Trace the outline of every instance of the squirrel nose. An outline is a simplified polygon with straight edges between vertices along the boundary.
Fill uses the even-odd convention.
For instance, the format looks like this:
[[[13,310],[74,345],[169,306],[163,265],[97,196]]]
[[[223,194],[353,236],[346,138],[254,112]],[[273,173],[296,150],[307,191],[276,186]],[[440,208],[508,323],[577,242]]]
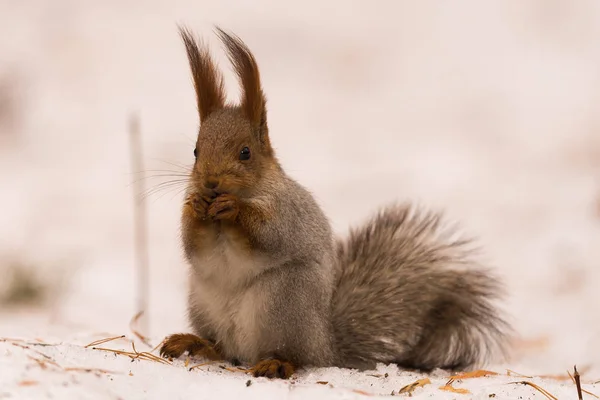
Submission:
[[[207,179],[205,183],[205,187],[210,189],[214,189],[218,186],[219,182],[217,179],[211,177]]]

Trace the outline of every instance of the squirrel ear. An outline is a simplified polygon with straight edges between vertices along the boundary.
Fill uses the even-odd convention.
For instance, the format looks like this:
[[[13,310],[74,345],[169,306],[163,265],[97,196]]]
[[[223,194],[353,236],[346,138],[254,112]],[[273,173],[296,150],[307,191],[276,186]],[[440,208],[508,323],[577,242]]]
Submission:
[[[190,31],[180,25],[179,29],[181,37],[186,47],[187,55],[193,78],[196,93],[198,109],[201,123],[211,113],[219,109],[224,107],[225,101],[224,86],[222,76],[215,66],[211,58],[207,47],[198,44]]]
[[[216,28],[217,34],[225,46],[228,53],[229,60],[232,64],[239,79],[242,89],[241,106],[246,116],[259,131],[263,140],[269,140],[265,137],[267,134],[266,109],[266,99],[261,86],[258,65],[253,55],[247,46],[238,36],[226,32],[217,26]]]

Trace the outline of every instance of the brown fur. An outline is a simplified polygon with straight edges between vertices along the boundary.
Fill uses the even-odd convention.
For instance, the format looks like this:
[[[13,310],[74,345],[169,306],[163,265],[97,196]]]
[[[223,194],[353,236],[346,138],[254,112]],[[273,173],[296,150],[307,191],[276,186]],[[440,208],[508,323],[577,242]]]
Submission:
[[[209,341],[192,334],[174,334],[166,338],[160,350],[161,356],[171,358],[178,358],[186,352],[192,357],[203,357],[212,360],[218,360],[222,359],[216,346]]]
[[[189,319],[195,335],[172,335],[161,349],[163,354],[177,356],[204,343],[214,343],[223,359],[252,364],[255,376],[288,378],[297,367],[311,366],[372,367],[378,362],[395,363],[408,368],[467,368],[487,359],[497,349],[504,350],[507,327],[493,304],[501,288],[491,274],[479,266],[467,249],[467,242],[452,239],[444,230],[438,215],[417,213],[407,206],[390,206],[360,228],[352,231],[349,240],[339,240],[336,247],[329,222],[309,192],[286,175],[275,156],[269,137],[265,97],[261,86],[258,66],[251,52],[238,37],[217,28],[217,32],[226,49],[242,86],[240,106],[224,104],[221,78],[206,49],[201,47],[185,29],[181,31],[194,79],[201,123],[195,149],[196,159],[190,177],[181,219],[183,249],[191,268],[188,304]],[[250,158],[239,155],[247,146]]]
[[[278,378],[287,379],[294,373],[295,369],[291,363],[274,359],[267,359],[269,360],[264,360],[255,365],[251,370],[254,376],[257,377]]]
[[[435,368],[460,369],[470,368],[497,356],[503,356],[509,327],[496,310],[494,303],[502,293],[501,285],[488,270],[478,264],[470,247],[471,241],[458,238],[455,231],[444,225],[440,214],[421,211],[409,204],[387,206],[365,224],[351,231],[349,238],[338,242],[337,273],[336,291],[333,297],[333,325],[341,364],[358,368],[372,368],[377,363],[396,363],[410,369],[431,370]]]
[[[209,55],[207,48],[202,47],[197,44],[192,35],[188,30],[181,28],[180,33],[186,48],[188,58],[196,91],[198,109],[201,121],[204,121],[208,115],[214,111],[223,107],[225,102],[224,86],[222,77],[215,67]]]

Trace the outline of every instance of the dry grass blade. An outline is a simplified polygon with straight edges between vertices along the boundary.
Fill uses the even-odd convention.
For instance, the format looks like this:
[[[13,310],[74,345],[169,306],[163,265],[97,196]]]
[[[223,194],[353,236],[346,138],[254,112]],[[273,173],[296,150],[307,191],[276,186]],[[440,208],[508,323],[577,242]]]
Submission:
[[[373,394],[357,389],[353,389],[352,392],[359,394],[361,394],[367,396],[373,396]]]
[[[86,348],[94,346],[95,346],[109,342],[114,340],[121,339],[127,337],[124,335],[120,335],[122,336],[118,336],[102,339],[92,342],[85,346],[83,347]]]
[[[455,381],[458,380],[474,378],[484,377],[492,375],[498,375],[498,373],[492,371],[482,370],[475,370],[477,371],[473,371],[465,373],[452,376],[449,378]]]
[[[139,311],[131,320],[129,326],[132,333],[146,345],[149,347],[153,347],[150,343],[148,338],[143,335],[137,330],[136,330],[135,326],[141,317],[143,315],[144,311]]]
[[[517,382],[511,382],[511,384],[521,384],[530,386],[537,390],[541,393],[547,398],[553,400],[558,400],[558,398],[539,386],[531,382],[527,381],[521,381]]]
[[[73,372],[82,372],[93,373],[114,374],[120,374],[122,373],[117,371],[113,371],[97,368],[76,367],[68,367],[63,369],[66,371]]]
[[[528,376],[517,372],[509,369],[507,369],[507,376],[514,376],[519,377],[532,379],[534,377],[532,376]]]
[[[191,371],[198,368],[209,365],[213,364],[217,362],[217,360],[214,360],[210,361],[194,365],[187,370]]]
[[[0,338],[0,342],[24,342],[26,341],[22,339],[10,338]]]
[[[164,343],[166,339],[166,338],[164,339],[156,346],[149,352],[152,353],[153,353],[161,347]]]
[[[14,345],[24,348],[30,348],[24,345],[39,346],[56,346],[57,344],[46,343],[41,341],[39,340],[41,339],[34,339],[38,341],[39,342],[32,342],[21,339],[11,338],[0,338],[0,342],[7,342]],[[18,345],[21,344],[23,345]]]
[[[247,374],[248,373],[252,373],[253,371],[253,369],[245,369],[237,367],[232,368],[221,365],[219,368],[231,372],[242,372]]]
[[[26,345],[20,343],[12,342],[8,342],[12,345],[16,347],[22,348],[25,349],[30,349],[30,347]]]
[[[412,396],[412,392],[418,387],[422,387],[428,384],[432,384],[429,378],[425,378],[416,381],[405,386],[400,389],[398,393],[402,394],[405,393],[409,394],[409,396]]]
[[[171,363],[164,359],[151,353],[147,352],[138,352],[135,347],[135,343],[132,343],[133,352],[139,357],[143,357],[147,359],[152,360],[169,365],[171,365]]]
[[[47,356],[43,355],[47,358],[45,359],[41,359],[33,357],[34,356],[27,355],[28,358],[36,362],[39,367],[44,370],[47,369],[48,364],[53,366],[59,369],[63,369],[61,366],[52,360]]]
[[[96,350],[103,351],[111,352],[118,355],[123,355],[131,358],[132,359],[143,359],[151,361],[159,362],[168,365],[173,365],[168,361],[147,352],[140,353],[136,352],[131,352],[120,350],[111,349],[107,348],[93,347],[92,349]]]
[[[111,352],[118,355],[124,355],[129,357],[133,359],[135,359],[137,355],[134,353],[126,351],[113,349],[97,347],[92,347],[93,350],[97,350],[102,351]]]

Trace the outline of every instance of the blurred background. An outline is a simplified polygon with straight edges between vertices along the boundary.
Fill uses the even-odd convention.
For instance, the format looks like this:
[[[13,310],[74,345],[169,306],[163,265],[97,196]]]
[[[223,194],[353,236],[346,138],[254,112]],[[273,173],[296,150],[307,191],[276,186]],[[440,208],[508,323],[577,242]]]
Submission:
[[[183,23],[205,38],[225,75],[231,101],[238,98],[237,84],[212,31],[214,23],[241,36],[257,56],[267,97],[272,141],[286,170],[314,193],[340,236],[372,214],[379,206],[399,199],[443,210],[451,221],[458,221],[466,234],[478,237],[485,259],[508,284],[506,308],[519,334],[516,363],[550,373],[579,365],[600,365],[600,45],[600,3],[593,0],[571,2],[556,0],[485,2],[474,0],[452,2],[362,1],[160,1],[0,0],[0,335],[40,337],[88,332],[124,332],[136,310],[136,260],[134,250],[134,194],[143,196],[147,205],[150,284],[147,334],[156,337],[186,329],[185,303],[187,267],[181,254],[178,228],[183,186],[170,182],[194,161],[192,152],[198,125],[195,100],[184,50],[176,26]],[[139,114],[143,144],[144,172],[131,165],[128,119]]]

